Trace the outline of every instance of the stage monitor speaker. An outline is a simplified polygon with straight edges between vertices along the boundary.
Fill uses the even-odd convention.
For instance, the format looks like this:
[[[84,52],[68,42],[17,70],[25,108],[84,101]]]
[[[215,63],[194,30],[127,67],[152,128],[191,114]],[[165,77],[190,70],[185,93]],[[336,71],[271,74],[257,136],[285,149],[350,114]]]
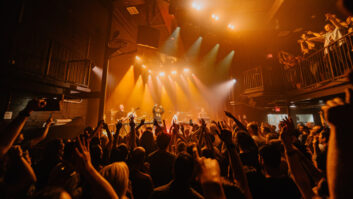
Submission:
[[[138,29],[137,40],[137,44],[140,45],[154,48],[158,48],[159,44],[160,31],[157,29],[147,26],[139,26]]]

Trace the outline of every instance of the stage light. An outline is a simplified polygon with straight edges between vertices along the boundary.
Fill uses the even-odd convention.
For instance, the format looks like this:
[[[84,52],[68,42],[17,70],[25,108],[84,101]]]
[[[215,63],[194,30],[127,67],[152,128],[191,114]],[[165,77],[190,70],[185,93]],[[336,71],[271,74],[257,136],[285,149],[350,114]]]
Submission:
[[[174,69],[171,73],[172,75],[176,75],[177,73],[176,69],[175,71]]]
[[[190,69],[189,68],[185,68],[182,70],[186,73],[190,71]]]
[[[197,10],[201,10],[202,8],[202,4],[199,2],[194,2],[196,1],[192,2],[192,8],[196,9]]]
[[[165,72],[160,72],[159,75],[160,76],[162,77],[165,76]]]
[[[219,16],[215,15],[217,14],[212,14],[212,18],[216,21],[220,20],[219,19]]]
[[[237,83],[236,82],[236,79],[234,77],[232,80],[233,84]]]
[[[141,67],[145,69],[146,67],[146,65],[142,64]]]
[[[135,60],[137,61],[141,61],[142,60],[139,56],[135,56]]]
[[[234,30],[235,28],[235,26],[234,25],[230,23],[230,25],[229,23],[227,27],[229,28],[227,29]]]

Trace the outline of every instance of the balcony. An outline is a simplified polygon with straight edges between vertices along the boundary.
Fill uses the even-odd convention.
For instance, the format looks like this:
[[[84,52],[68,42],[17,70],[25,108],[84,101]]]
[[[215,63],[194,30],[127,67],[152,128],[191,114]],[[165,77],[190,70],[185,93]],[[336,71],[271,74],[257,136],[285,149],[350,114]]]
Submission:
[[[11,55],[5,68],[6,74],[10,81],[15,79],[17,84],[21,80],[27,79],[38,83],[61,88],[90,92],[89,85],[92,66],[92,62],[81,52],[75,51],[75,49],[65,45],[57,40],[48,38],[38,34],[34,33],[20,38],[13,46],[13,51],[9,54]]]
[[[353,34],[348,34],[332,44],[313,53],[294,66],[280,71],[265,71],[259,67],[243,72],[243,94],[250,95],[256,92],[260,92],[263,94],[269,91],[274,91],[285,95],[292,99],[300,99],[324,96],[342,92],[342,87],[348,83],[344,79],[346,72],[353,67],[353,44],[352,42]]]

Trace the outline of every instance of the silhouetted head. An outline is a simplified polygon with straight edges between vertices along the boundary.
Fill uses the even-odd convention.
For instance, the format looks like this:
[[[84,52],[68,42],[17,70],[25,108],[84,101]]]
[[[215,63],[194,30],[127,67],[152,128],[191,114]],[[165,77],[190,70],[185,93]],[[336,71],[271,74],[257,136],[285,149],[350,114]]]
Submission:
[[[275,169],[280,169],[281,161],[281,153],[277,146],[276,146],[273,144],[269,144],[261,147],[259,151],[261,165],[262,164],[266,170],[266,168]]]
[[[158,135],[157,138],[157,145],[159,149],[164,150],[168,147],[169,144],[171,139],[170,135],[165,133],[162,133]]]
[[[174,164],[174,177],[175,181],[185,183],[189,183],[192,178],[194,169],[194,161],[191,155],[187,154],[189,153],[181,152],[177,157]]]
[[[145,149],[142,147],[136,147],[131,154],[131,164],[134,166],[140,166],[144,164],[145,156]]]

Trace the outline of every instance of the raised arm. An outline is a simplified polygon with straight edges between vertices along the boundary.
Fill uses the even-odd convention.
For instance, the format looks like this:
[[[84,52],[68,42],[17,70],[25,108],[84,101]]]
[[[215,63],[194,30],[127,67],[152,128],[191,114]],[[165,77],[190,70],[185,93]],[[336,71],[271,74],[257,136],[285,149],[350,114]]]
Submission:
[[[132,118],[134,117],[130,118],[130,128],[129,143],[129,149],[132,151],[136,146],[136,132],[134,118]]]
[[[195,146],[193,149],[193,155],[195,158],[199,168],[199,177],[201,185],[203,190],[204,196],[207,199],[226,199],[226,197],[221,182],[220,169],[217,160],[213,159],[200,158],[198,154],[198,151]]]
[[[325,15],[328,20],[337,28],[339,28],[344,27],[340,19],[337,18],[336,15],[331,14],[327,14]]]
[[[304,167],[302,166],[301,161],[303,161],[300,155],[298,154],[300,153],[298,149],[294,146],[293,145],[291,141],[291,134],[294,133],[294,127],[293,123],[291,119],[288,119],[284,121],[284,128],[283,126],[280,132],[281,140],[284,146],[286,159],[293,178],[302,195],[304,199],[310,199],[314,197],[314,193],[311,188],[311,185],[310,178],[307,174]]]
[[[108,181],[102,176],[99,173],[93,166],[91,163],[91,159],[89,149],[89,142],[86,140],[78,137],[78,147],[74,150],[76,150],[77,159],[76,157],[76,166],[81,175],[82,175],[87,179],[87,183],[89,184],[93,194],[95,198],[105,198],[118,199],[118,196]]]
[[[36,145],[42,141],[46,138],[49,131],[50,126],[54,123],[52,116],[50,114],[50,116],[46,122],[45,123],[44,129],[41,134],[41,135],[30,140],[30,146],[32,147]]]
[[[237,125],[240,129],[245,131],[248,132],[246,126],[242,123],[235,117],[229,112],[225,111],[226,116],[232,119]]]
[[[41,108],[45,107],[46,103],[44,100],[40,100],[34,99],[29,102],[24,110],[21,111],[16,118],[13,119],[9,125],[8,125],[1,131],[0,136],[0,159],[6,154],[11,147],[23,128],[31,113],[32,112]]]
[[[236,147],[232,141],[232,132],[228,130],[224,129],[219,125],[218,126],[220,132],[217,131],[217,133],[220,138],[224,143],[228,152],[228,159],[229,157],[230,164],[232,171],[233,177],[237,183],[245,193],[247,199],[251,199],[252,197],[248,184],[247,178],[245,173],[243,169],[243,166],[238,153]]]
[[[331,128],[330,136],[328,145],[327,164],[327,175],[328,183],[329,187],[330,197],[335,198],[345,198],[348,196],[353,195],[353,190],[350,185],[352,183],[353,175],[353,158],[352,160],[353,148],[352,142],[353,136],[353,124],[352,120],[353,110],[353,91],[349,88],[346,92],[346,101],[344,102],[340,98],[336,98],[332,100],[327,101],[326,106],[321,107],[323,108],[326,120]]]

